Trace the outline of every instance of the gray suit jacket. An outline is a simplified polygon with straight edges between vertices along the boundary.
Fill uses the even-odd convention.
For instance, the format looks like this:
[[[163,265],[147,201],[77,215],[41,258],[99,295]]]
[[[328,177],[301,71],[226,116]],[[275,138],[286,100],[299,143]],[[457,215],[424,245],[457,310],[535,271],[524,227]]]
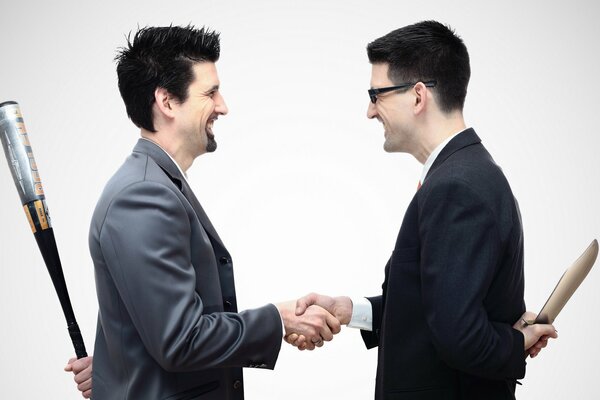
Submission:
[[[177,167],[166,153],[152,142],[140,140],[129,157],[107,184],[94,212],[90,228],[89,245],[94,264],[99,311],[93,366],[93,396],[95,400],[118,399],[210,400],[243,399],[242,367],[274,368],[282,340],[281,319],[274,305],[237,313],[232,260],[217,233]]]

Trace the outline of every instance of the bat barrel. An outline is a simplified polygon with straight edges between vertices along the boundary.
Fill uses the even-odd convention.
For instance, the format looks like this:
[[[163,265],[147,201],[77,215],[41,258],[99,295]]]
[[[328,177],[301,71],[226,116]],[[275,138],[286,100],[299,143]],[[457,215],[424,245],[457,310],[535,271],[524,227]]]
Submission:
[[[7,159],[11,168],[11,172],[20,197],[23,205],[35,200],[44,200],[44,193],[40,177],[22,115],[19,106],[16,102],[11,101],[0,104],[0,138]]]

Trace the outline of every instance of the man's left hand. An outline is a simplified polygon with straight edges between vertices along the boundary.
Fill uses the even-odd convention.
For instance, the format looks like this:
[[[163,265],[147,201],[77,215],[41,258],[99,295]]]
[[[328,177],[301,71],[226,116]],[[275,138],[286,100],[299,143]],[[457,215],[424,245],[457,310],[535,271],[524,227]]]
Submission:
[[[77,389],[81,391],[83,397],[87,399],[91,398],[92,392],[92,371],[93,357],[91,356],[79,359],[73,358],[69,359],[67,366],[63,369],[68,372],[73,372],[74,376],[74,380],[77,384]]]
[[[532,358],[536,357],[541,351],[541,350],[547,346],[549,338],[557,338],[558,334],[553,325],[549,324],[530,324],[529,321],[534,321],[537,316],[535,313],[527,311],[522,316],[513,326],[513,328],[520,331],[524,336],[524,345],[526,353]]]

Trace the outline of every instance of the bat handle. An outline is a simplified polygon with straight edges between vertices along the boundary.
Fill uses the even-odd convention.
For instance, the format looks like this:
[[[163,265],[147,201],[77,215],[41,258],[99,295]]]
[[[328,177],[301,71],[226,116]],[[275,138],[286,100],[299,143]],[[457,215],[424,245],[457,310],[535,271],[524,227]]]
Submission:
[[[88,356],[85,347],[82,335],[79,327],[76,322],[73,322],[68,325],[68,329],[75,351],[77,358],[80,359]]]

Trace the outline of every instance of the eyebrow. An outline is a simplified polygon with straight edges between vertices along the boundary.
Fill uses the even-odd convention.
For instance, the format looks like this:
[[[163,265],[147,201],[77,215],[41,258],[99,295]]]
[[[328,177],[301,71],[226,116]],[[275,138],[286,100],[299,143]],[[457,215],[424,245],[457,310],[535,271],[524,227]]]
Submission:
[[[219,85],[218,84],[211,87],[211,88],[206,91],[206,93],[209,93],[215,91],[219,89]]]

